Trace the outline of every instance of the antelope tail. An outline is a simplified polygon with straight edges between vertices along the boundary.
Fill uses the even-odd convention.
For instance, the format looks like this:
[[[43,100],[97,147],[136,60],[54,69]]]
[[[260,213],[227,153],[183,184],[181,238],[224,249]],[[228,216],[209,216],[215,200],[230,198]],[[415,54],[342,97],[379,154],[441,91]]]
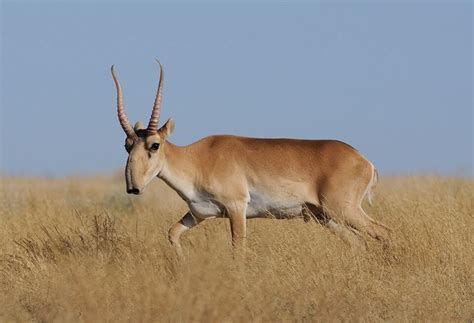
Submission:
[[[373,168],[373,173],[372,178],[367,191],[367,199],[370,205],[372,205],[373,191],[373,190],[377,184],[378,180],[378,173],[376,168],[374,166]]]

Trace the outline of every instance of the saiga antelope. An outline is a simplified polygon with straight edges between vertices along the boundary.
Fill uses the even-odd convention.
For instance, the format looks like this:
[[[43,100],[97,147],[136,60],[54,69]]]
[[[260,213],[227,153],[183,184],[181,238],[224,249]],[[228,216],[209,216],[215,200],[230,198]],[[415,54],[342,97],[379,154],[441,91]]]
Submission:
[[[209,218],[229,218],[233,244],[245,244],[246,232],[246,219],[263,217],[288,218],[303,216],[307,222],[311,217],[347,241],[351,241],[350,236],[363,240],[361,233],[365,233],[374,238],[385,240],[388,228],[368,216],[361,207],[362,199],[370,194],[377,181],[377,173],[375,167],[355,149],[346,143],[334,140],[260,139],[226,135],[218,135],[206,137],[190,145],[182,147],[173,144],[167,140],[174,128],[174,121],[170,119],[158,129],[164,77],[163,67],[160,62],[160,79],[154,104],[147,128],[138,122],[133,129],[125,113],[121,87],[112,65],[111,71],[116,86],[118,119],[126,135],[125,149],[129,153],[125,171],[127,194],[141,194],[149,182],[155,177],[159,177],[178,193],[190,209],[169,231],[169,241],[181,252],[179,237],[184,232]]]

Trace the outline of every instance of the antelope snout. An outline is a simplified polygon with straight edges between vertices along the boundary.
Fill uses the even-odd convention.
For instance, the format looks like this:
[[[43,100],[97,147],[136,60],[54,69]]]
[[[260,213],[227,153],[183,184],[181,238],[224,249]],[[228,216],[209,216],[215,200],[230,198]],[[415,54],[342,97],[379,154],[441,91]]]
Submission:
[[[132,194],[139,195],[141,193],[141,192],[142,191],[137,188],[133,188],[135,187],[128,189],[127,188],[127,192],[128,194]]]

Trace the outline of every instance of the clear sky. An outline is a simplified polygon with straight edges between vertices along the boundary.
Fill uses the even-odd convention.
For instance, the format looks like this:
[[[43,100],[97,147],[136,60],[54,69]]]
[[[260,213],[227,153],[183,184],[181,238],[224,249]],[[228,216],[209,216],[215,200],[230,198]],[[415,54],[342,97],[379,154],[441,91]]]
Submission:
[[[348,142],[373,161],[382,174],[410,174],[426,172],[473,174],[473,33],[472,29],[473,7],[470,1],[340,2],[287,3],[247,2],[224,3],[76,2],[2,2],[1,17],[2,54],[1,131],[1,172],[5,174],[53,176],[96,173],[117,170],[125,164],[124,135],[116,118],[115,89],[110,74],[110,64],[115,64],[123,87],[127,113],[133,123],[139,119],[147,122],[153,102],[159,73],[155,58],[159,58],[165,67],[166,77],[161,121],[173,116],[177,124],[171,141],[180,145],[189,144],[204,136],[222,133],[261,137],[332,138]]]

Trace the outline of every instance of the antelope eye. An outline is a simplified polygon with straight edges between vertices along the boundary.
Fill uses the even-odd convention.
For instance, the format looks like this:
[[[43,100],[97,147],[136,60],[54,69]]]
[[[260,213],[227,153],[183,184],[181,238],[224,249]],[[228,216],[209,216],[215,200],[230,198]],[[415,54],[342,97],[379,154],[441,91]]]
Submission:
[[[150,148],[151,150],[155,151],[159,149],[159,143],[153,143]]]

